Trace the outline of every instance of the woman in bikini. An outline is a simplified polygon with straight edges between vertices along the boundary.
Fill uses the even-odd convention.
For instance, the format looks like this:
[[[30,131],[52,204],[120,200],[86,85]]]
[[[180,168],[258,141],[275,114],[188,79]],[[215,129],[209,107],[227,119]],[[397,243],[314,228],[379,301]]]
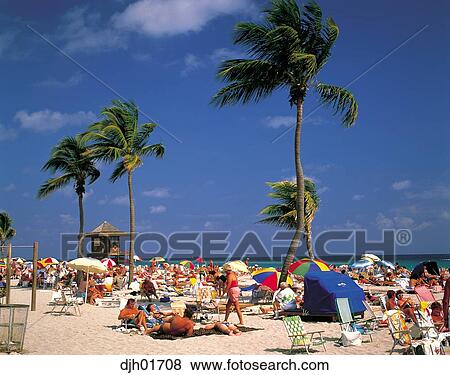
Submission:
[[[239,303],[239,299],[241,290],[238,286],[238,281],[236,273],[232,271],[231,267],[227,263],[223,268],[226,274],[226,280],[225,291],[228,295],[228,300],[226,306],[225,321],[227,321],[230,314],[231,306],[234,306],[239,319],[239,325],[244,325],[243,315],[240,309]]]

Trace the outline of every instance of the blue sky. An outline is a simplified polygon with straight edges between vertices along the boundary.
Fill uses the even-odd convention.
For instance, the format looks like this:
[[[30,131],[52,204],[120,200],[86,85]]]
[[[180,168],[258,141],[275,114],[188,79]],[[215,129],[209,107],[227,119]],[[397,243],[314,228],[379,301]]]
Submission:
[[[210,98],[221,85],[215,78],[215,71],[220,60],[242,55],[242,51],[231,44],[232,27],[239,20],[257,20],[265,1],[249,0],[147,0],[95,2],[47,0],[38,2],[3,0],[0,4],[0,143],[3,159],[0,181],[0,208],[9,211],[17,230],[16,244],[29,244],[34,240],[40,241],[41,254],[58,255],[60,232],[77,232],[77,204],[70,188],[43,201],[35,200],[37,188],[49,176],[40,171],[53,145],[64,136],[80,133],[117,94],[133,100],[162,127],[153,136],[153,142],[162,141],[167,146],[164,160],[149,160],[134,174],[138,230],[168,233],[178,230],[231,230],[235,239],[248,230],[256,230],[268,246],[274,228],[256,224],[258,211],[270,202],[265,182],[293,177],[292,131],[273,141],[292,124],[293,113],[282,90],[259,104],[218,109],[209,105]],[[380,228],[407,228],[413,231],[413,243],[402,252],[446,253],[450,245],[449,98],[449,29],[447,17],[450,5],[442,0],[430,4],[420,1],[367,1],[320,1],[326,15],[332,15],[342,31],[332,57],[320,78],[324,82],[350,86],[359,103],[359,120],[353,129],[344,129],[328,109],[321,108],[310,114],[319,105],[314,94],[307,98],[302,150],[306,174],[316,180],[322,200],[314,225],[315,234],[328,229],[365,228],[373,240],[380,239]],[[102,165],[102,178],[89,188],[85,204],[87,230],[106,219],[125,231],[128,226],[127,188],[125,179],[113,185],[107,180],[112,168]],[[68,54],[76,64],[51,46],[49,41]],[[107,84],[107,88],[83,70],[80,65]]]

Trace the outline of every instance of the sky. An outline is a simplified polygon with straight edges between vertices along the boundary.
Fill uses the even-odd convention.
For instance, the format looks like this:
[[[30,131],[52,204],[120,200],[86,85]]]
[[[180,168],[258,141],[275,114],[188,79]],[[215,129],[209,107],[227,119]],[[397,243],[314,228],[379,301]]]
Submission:
[[[275,228],[257,223],[259,209],[271,203],[266,182],[292,178],[295,174],[293,159],[293,132],[294,110],[290,108],[286,91],[281,90],[258,104],[239,105],[218,109],[209,104],[211,97],[221,86],[215,75],[219,63],[225,59],[245,56],[244,51],[232,44],[232,29],[238,21],[258,21],[267,1],[249,0],[120,0],[104,2],[45,0],[0,0],[0,147],[3,159],[0,176],[0,209],[7,211],[13,219],[17,234],[13,244],[26,245],[39,240],[41,255],[59,255],[61,234],[78,232],[77,202],[71,186],[41,201],[36,199],[36,191],[49,175],[41,170],[53,146],[64,136],[77,134],[98,118],[100,110],[118,98],[133,99],[148,117],[141,116],[141,122],[156,121],[160,127],[152,136],[152,142],[164,142],[166,154],[162,160],[147,159],[134,175],[137,231],[169,234],[176,231],[231,231],[231,241],[236,241],[247,231],[255,231],[269,248]],[[379,240],[383,229],[410,229],[413,241],[398,250],[403,253],[448,253],[450,247],[449,80],[450,36],[447,16],[450,4],[442,0],[430,3],[414,0],[364,2],[353,0],[333,1],[319,1],[326,16],[332,16],[341,29],[331,60],[318,77],[321,81],[349,87],[359,103],[359,118],[354,128],[345,130],[329,108],[320,106],[313,92],[306,99],[302,146],[302,157],[306,175],[316,182],[322,200],[312,228],[315,234],[334,229],[365,229],[370,240]],[[88,187],[85,201],[86,229],[90,230],[106,219],[124,231],[128,228],[127,181],[108,182],[112,167],[101,165],[101,179]],[[15,255],[27,256],[26,250],[16,250]]]

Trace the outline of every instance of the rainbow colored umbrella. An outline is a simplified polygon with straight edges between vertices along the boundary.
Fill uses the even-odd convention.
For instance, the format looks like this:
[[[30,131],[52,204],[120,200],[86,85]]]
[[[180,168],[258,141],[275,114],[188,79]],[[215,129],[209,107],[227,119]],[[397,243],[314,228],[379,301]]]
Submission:
[[[297,261],[292,264],[289,269],[289,272],[294,275],[299,275],[304,276],[308,272],[326,271],[330,271],[329,267],[326,263],[319,259],[314,259],[304,258]]]
[[[193,263],[194,262],[192,262],[188,260],[183,260],[185,261],[181,261],[180,264],[187,268],[191,269],[191,270],[195,269],[195,267]]]
[[[105,258],[101,260],[101,263],[104,265],[109,269],[111,269],[116,266],[116,262],[113,260],[109,258]]]
[[[265,268],[253,272],[252,275],[253,279],[259,284],[263,285],[275,291],[278,289],[279,282],[280,280],[281,272],[279,272],[274,268]],[[293,284],[292,279],[288,276],[287,282],[291,285]]]

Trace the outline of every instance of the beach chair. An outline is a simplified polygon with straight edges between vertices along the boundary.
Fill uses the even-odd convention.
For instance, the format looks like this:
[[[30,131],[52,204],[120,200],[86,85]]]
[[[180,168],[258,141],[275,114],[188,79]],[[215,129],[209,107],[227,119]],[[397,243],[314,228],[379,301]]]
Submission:
[[[291,341],[291,345],[290,352],[291,354],[295,347],[304,348],[307,354],[309,354],[309,350],[314,346],[322,346],[325,352],[326,350],[325,341],[322,337],[323,330],[306,332],[303,322],[300,316],[289,316],[283,317],[283,322],[287,332],[288,336]]]
[[[220,320],[220,313],[219,304],[214,302],[212,294],[216,291],[213,291],[209,288],[198,288],[196,291],[196,310],[195,314],[197,319],[201,318],[204,315],[215,313],[218,315],[218,319]],[[217,291],[216,294],[217,296]]]
[[[365,317],[362,321],[369,325],[372,330],[374,330],[379,329],[380,325],[382,325],[383,320],[383,316],[377,316],[372,309],[370,305],[367,301],[363,301],[364,306],[366,307],[366,311],[368,316],[367,318]]]
[[[364,323],[363,321],[359,321],[355,319],[351,311],[349,300],[348,298],[336,298],[336,307],[337,313],[340,323],[341,331],[354,332],[358,331],[364,336],[369,336],[371,342],[373,341],[372,338],[373,331],[368,324]]]
[[[432,340],[428,338],[422,339],[414,339],[412,334],[410,330],[406,325],[405,319],[405,315],[399,310],[390,310],[386,312],[388,323],[389,330],[393,341],[393,345],[390,352],[391,356],[396,346],[400,346],[405,348],[405,355],[409,352],[414,355],[416,354],[417,347],[422,346],[425,354],[428,351],[432,353],[433,351],[432,346]]]
[[[432,291],[427,287],[425,286],[419,286],[414,288],[414,290],[420,302],[427,302],[430,304],[437,301]]]
[[[66,290],[60,290],[60,294],[59,298],[55,293],[51,302],[49,302],[49,306],[53,307],[50,313],[66,314],[73,308],[76,316],[81,316],[81,309],[80,311],[78,300]],[[58,307],[61,310],[55,311]]]
[[[5,303],[6,297],[6,287],[0,287],[0,304],[1,304]]]

